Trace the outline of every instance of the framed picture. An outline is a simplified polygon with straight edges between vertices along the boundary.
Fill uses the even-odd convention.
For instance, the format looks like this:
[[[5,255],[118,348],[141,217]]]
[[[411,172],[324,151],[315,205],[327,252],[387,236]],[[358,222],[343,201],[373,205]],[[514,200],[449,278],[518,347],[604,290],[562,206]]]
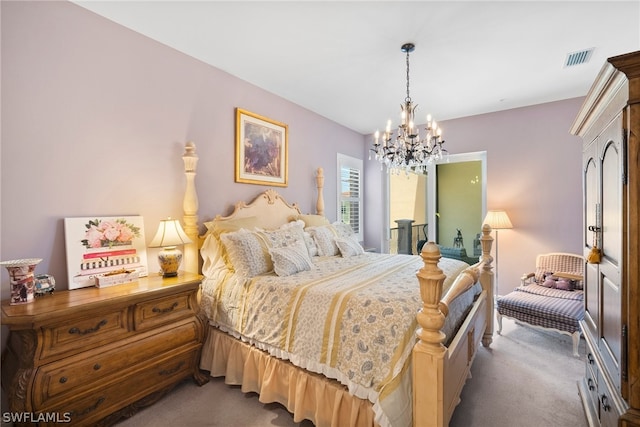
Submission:
[[[288,179],[288,126],[253,113],[237,108],[236,113],[236,155],[235,182],[286,187]]]
[[[143,216],[117,216],[113,217],[88,217],[64,218],[66,254],[67,258],[68,288],[74,289],[98,285],[98,278],[121,273],[129,277],[139,277],[148,276],[147,265],[146,245],[143,220]]]

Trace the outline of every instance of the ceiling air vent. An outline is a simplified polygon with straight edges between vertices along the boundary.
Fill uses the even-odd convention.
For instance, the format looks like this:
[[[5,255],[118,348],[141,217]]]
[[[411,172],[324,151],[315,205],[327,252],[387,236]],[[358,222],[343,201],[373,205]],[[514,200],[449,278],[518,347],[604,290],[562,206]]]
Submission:
[[[576,52],[568,53],[565,60],[564,67],[570,67],[582,64],[588,62],[593,52],[594,48],[582,50]]]

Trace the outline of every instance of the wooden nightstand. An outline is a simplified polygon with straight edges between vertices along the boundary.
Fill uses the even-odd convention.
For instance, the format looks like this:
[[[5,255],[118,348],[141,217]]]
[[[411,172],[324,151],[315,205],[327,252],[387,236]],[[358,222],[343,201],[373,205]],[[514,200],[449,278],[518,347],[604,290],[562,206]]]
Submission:
[[[8,397],[10,412],[35,414],[31,420],[46,420],[38,425],[48,425],[63,420],[78,425],[110,425],[122,418],[130,416],[139,408],[153,403],[184,378],[191,376],[200,386],[208,381],[208,377],[200,372],[198,364],[206,332],[205,321],[198,314],[197,296],[201,280],[199,275],[181,272],[178,277],[164,279],[158,275],[142,278],[137,282],[99,289],[94,287],[60,292],[38,298],[32,304],[10,305],[8,300],[2,302],[2,324],[8,326],[11,331],[2,361],[2,386]]]

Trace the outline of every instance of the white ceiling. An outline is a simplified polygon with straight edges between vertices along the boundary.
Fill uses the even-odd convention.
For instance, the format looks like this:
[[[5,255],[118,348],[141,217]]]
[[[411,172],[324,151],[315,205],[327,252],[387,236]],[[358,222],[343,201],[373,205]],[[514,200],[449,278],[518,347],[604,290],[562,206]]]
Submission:
[[[422,123],[428,111],[439,121],[582,96],[586,94],[606,58],[640,49],[640,1],[394,1],[237,1],[78,1],[74,2],[98,14],[256,85],[356,131],[367,134],[383,127],[389,117],[397,122],[400,106],[406,95],[406,58],[399,48],[406,42],[413,42],[417,47],[410,57],[411,97],[418,105],[416,121]],[[596,48],[588,63],[564,69],[566,54],[589,48]]]

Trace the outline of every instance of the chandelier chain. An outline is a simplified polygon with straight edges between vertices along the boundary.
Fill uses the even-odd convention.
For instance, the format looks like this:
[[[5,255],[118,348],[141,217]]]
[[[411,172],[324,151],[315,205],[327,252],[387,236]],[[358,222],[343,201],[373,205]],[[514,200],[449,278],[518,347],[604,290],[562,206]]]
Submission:
[[[405,100],[405,102],[411,102],[410,91],[410,62],[409,58],[410,52],[411,51],[407,50],[406,57],[406,90],[407,94]]]

